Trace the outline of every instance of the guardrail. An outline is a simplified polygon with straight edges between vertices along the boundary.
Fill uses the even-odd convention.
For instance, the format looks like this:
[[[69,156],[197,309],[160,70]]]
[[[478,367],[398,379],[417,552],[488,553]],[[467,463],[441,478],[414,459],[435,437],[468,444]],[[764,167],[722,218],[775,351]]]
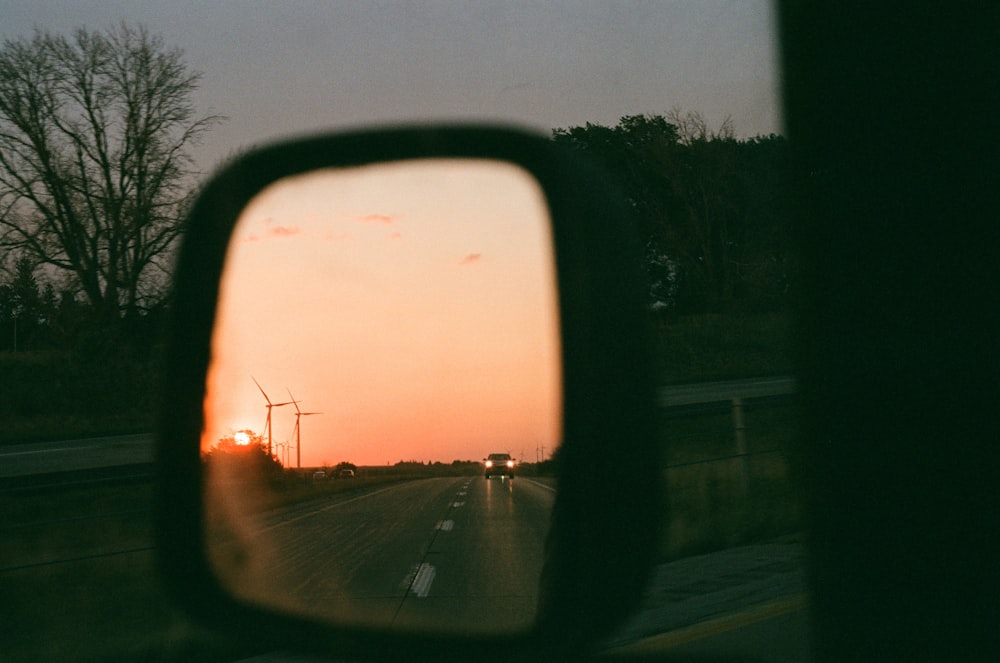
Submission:
[[[731,413],[735,450],[734,454],[687,462],[683,465],[738,459],[740,463],[740,484],[744,495],[748,490],[750,474],[749,459],[752,454],[747,449],[747,436],[744,410],[746,401],[753,399],[773,399],[777,397],[791,398],[798,392],[797,380],[791,376],[777,376],[757,378],[672,385],[660,387],[658,395],[658,404],[661,410],[676,409],[682,416],[699,412],[728,409]],[[775,450],[768,450],[760,453],[773,453]]]
[[[667,561],[799,531],[804,523],[803,507],[796,483],[791,456],[798,444],[797,385],[795,378],[783,376],[663,386],[658,391],[659,440],[663,453],[662,477],[668,494],[661,524],[660,556]]]
[[[781,376],[777,377],[754,378],[735,380],[670,385],[661,387],[658,394],[658,405],[662,407],[711,403],[741,399],[791,395],[797,392],[797,381],[792,376]]]

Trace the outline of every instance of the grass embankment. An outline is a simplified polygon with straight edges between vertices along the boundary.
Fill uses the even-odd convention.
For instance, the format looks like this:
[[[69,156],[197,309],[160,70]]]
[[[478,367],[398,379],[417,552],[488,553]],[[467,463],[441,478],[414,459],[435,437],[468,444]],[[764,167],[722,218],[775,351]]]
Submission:
[[[669,560],[798,531],[803,528],[802,505],[793,462],[798,444],[796,408],[792,404],[770,405],[747,403],[744,412],[746,457],[738,457],[733,415],[725,409],[689,416],[661,412],[660,441],[665,467],[663,474],[668,503],[661,524],[661,559]],[[793,374],[793,318],[788,312],[748,315],[705,315],[653,320],[653,338],[659,382],[665,384]]]
[[[661,421],[661,443],[666,466],[663,472],[667,501],[661,524],[660,558],[666,561],[796,532],[803,528],[802,503],[793,462],[796,439],[796,412],[792,404],[756,408],[751,406],[744,409],[746,456],[737,455],[732,414],[724,412],[674,418],[664,416]]]
[[[675,318],[659,317],[652,320],[652,339],[658,379],[661,384],[709,381],[788,374],[793,373],[793,318],[788,312],[735,315],[694,315]]]
[[[159,414],[161,389],[160,366],[153,352],[65,352],[50,350],[36,352],[0,353],[0,418],[5,423],[0,429],[0,444],[70,439],[151,431]]]
[[[0,591],[6,608],[0,626],[3,661],[92,661],[115,660],[168,661],[231,660],[254,653],[241,645],[192,624],[170,601],[157,573],[152,534],[153,486],[147,482],[128,485],[76,487],[44,492],[29,492],[0,495],[0,506],[4,515],[0,540]]]

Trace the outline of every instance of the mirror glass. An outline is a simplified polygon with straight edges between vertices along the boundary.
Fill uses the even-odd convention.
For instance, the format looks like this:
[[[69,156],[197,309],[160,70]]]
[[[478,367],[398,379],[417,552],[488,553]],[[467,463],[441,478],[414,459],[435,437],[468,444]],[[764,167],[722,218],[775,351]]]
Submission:
[[[556,289],[548,212],[542,189],[526,171],[503,161],[437,159],[317,171],[275,182],[254,198],[240,216],[228,249],[208,374],[202,452],[206,468],[206,524],[210,563],[223,584],[240,599],[338,623],[483,634],[521,630],[533,622],[555,481],[552,458],[561,435],[561,374]]]

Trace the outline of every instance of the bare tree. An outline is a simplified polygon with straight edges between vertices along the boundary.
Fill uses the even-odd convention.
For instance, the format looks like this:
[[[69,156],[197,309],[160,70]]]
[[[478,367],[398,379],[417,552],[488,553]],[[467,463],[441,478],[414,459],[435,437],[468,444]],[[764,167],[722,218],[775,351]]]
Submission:
[[[682,111],[680,107],[675,106],[666,114],[666,121],[676,128],[679,143],[689,146],[698,142],[719,141],[730,141],[736,139],[736,132],[731,116],[727,116],[716,130],[712,130],[703,114],[696,111]]]
[[[69,273],[93,308],[111,320],[134,314],[163,298],[165,260],[182,229],[181,219],[191,193],[193,166],[188,149],[221,117],[197,115],[191,98],[201,75],[188,70],[179,49],[166,49],[160,37],[149,34],[145,28],[121,24],[102,33],[79,28],[69,37],[36,30],[34,37],[6,40],[0,52],[0,248],[30,255],[39,262]]]

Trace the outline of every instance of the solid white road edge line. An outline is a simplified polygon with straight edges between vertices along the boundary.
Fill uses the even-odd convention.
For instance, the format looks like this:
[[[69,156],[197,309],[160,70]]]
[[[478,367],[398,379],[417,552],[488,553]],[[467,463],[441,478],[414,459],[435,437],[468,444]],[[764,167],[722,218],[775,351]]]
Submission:
[[[556,488],[552,486],[528,479],[521,477],[519,481],[527,482],[553,492],[556,492]]]

